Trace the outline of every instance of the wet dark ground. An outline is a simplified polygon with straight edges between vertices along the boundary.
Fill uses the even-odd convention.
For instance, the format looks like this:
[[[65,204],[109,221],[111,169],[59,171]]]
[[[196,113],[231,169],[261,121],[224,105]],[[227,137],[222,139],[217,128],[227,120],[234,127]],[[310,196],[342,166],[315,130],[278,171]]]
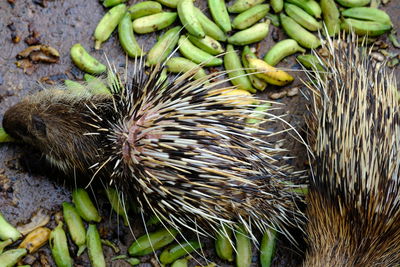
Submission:
[[[73,0],[67,1],[58,0],[49,2],[16,0],[13,5],[5,1],[0,1],[0,122],[4,111],[26,95],[35,92],[45,85],[43,77],[60,83],[64,79],[80,80],[84,74],[73,66],[69,56],[69,50],[72,45],[79,42],[93,55],[105,62],[104,54],[118,66],[124,66],[125,57],[115,33],[102,47],[101,51],[93,51],[94,42],[92,36],[98,22],[106,11],[96,0],[84,1]],[[0,210],[13,225],[26,223],[32,215],[41,208],[45,209],[53,216],[49,227],[55,227],[54,214],[60,210],[60,204],[64,201],[70,201],[70,191],[74,183],[65,183],[65,177],[56,172],[44,168],[37,153],[21,145],[3,143],[0,147]],[[30,75],[15,66],[17,53],[29,46],[23,40],[36,32],[40,43],[55,47],[61,54],[60,61],[55,64],[38,63]],[[103,217],[103,222],[98,225],[102,236],[117,243],[124,253],[132,240],[129,230],[117,221],[116,215],[110,212],[110,207],[104,196],[95,188],[97,204]],[[287,120],[299,130],[304,126],[303,117],[305,110],[305,98],[300,94],[294,97],[286,97],[278,101],[286,104],[282,111],[288,114]],[[296,249],[285,240],[279,241],[278,248],[274,262],[274,266],[293,266],[300,262],[303,246],[300,235],[298,235],[300,249]],[[275,43],[272,39],[273,34],[281,40],[287,38],[283,32],[271,26],[269,37],[258,48],[259,55],[263,56],[268,49]],[[400,3],[396,0],[392,0],[384,8],[391,17],[396,28],[400,28]],[[284,145],[303,160],[305,154],[301,146],[290,140]],[[155,43],[155,33],[138,37],[140,43],[147,50]],[[115,261],[111,264],[110,258],[116,255],[110,248],[104,247],[109,266],[130,266],[122,261]],[[133,230],[136,235],[144,234],[141,220],[133,215]],[[206,257],[220,264],[224,264],[214,257],[212,242],[207,242],[205,248]],[[88,259],[85,255],[75,259],[76,266],[89,266]],[[284,67],[297,68],[292,57],[278,66]],[[12,35],[21,37],[21,41],[15,44],[11,41]],[[50,254],[47,246],[39,250],[46,255]],[[142,260],[149,264],[152,255]],[[297,78],[292,86],[299,85],[301,81]],[[302,160],[296,162],[298,168],[302,168]],[[205,2],[197,1],[195,5],[204,6]],[[400,50],[391,48],[390,51],[399,53]],[[398,68],[395,73],[400,81]],[[265,98],[268,91],[260,95]],[[32,266],[42,266],[38,263]],[[253,261],[258,262],[256,256]],[[386,41],[386,36],[381,39]]]

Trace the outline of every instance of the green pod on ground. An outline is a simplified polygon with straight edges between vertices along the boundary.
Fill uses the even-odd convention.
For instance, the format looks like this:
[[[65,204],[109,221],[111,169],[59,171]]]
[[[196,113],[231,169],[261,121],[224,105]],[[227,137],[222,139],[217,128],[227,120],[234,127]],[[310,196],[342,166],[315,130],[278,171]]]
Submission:
[[[217,236],[215,240],[215,249],[218,256],[220,258],[227,261],[231,262],[235,259],[233,257],[232,234],[232,230],[228,227],[225,224],[224,226],[220,228],[219,232],[217,232]]]
[[[80,216],[74,207],[74,206],[69,203],[65,202],[64,201],[62,205],[63,207],[63,216],[68,228],[71,237],[74,242],[78,247],[78,251],[77,256],[80,256],[86,248],[86,232],[85,227],[82,220]]]
[[[379,22],[385,24],[392,25],[392,23],[389,15],[384,11],[376,8],[364,7],[353,7],[355,8],[350,8],[345,10],[341,13],[343,17],[356,19],[372,21]]]
[[[86,238],[87,242],[88,253],[91,264],[91,266],[96,267],[106,267],[106,265],[102,247],[102,245],[99,233],[96,226],[92,224],[90,224],[87,230],[87,234]]]
[[[52,230],[50,234],[49,241],[50,247],[52,254],[52,256],[57,266],[58,267],[72,267],[73,265],[73,261],[69,253],[67,239],[66,235],[63,229],[63,225],[61,221],[56,228]]]
[[[345,7],[361,7],[366,5],[370,3],[371,0],[336,0],[339,4]]]
[[[156,215],[152,215],[146,222],[145,225],[148,227],[154,225],[156,225],[160,223],[160,218],[157,216]],[[168,63],[171,59],[175,59],[173,58],[171,58],[166,64],[167,66],[167,70],[168,68]],[[182,59],[187,60],[187,59],[182,58]]]
[[[279,13],[283,10],[284,2],[283,0],[270,0],[270,2],[271,6],[275,13]]]
[[[133,256],[143,256],[151,253],[156,250],[161,248],[169,244],[174,241],[178,231],[170,228],[171,229],[166,229],[160,230],[156,232],[150,233],[148,235],[144,235],[135,240],[128,249],[128,253]]]
[[[237,251],[236,260],[236,266],[239,267],[248,267],[251,265],[252,255],[252,246],[251,241],[245,228],[243,225],[238,225],[236,233],[235,231],[236,241],[236,253]]]
[[[195,12],[198,19],[206,35],[211,37],[219,41],[226,41],[227,38],[224,32],[225,31],[222,31],[220,27],[211,20],[199,9],[195,7]]]
[[[266,22],[264,22],[256,24],[249,28],[238,32],[228,38],[228,43],[235,45],[237,45],[242,46],[261,41],[262,40],[268,35],[270,22],[268,19]]]
[[[242,89],[248,91],[255,94],[256,90],[252,87],[252,85],[244,70],[243,69],[240,58],[236,52],[233,46],[234,45],[227,45],[226,52],[224,59],[225,70],[226,70],[232,84],[236,86],[237,86],[238,89]]]
[[[300,52],[304,53],[306,51],[304,48],[300,47],[298,43],[295,40],[291,39],[285,39],[275,44],[267,53],[264,58],[264,61],[268,63],[269,65],[274,66],[279,63],[282,59],[295,53]]]
[[[264,0],[236,0],[232,5],[228,7],[228,11],[231,13],[240,13],[245,11],[252,7],[262,3],[266,1]]]
[[[170,29],[161,36],[157,42],[150,50],[147,55],[146,65],[150,66],[155,65],[164,61],[170,54],[175,48],[178,42],[179,38],[179,32],[181,31],[181,27],[178,26]]]
[[[122,200],[120,195],[116,189],[109,187],[105,189],[108,199],[114,211],[120,216],[122,216],[124,223],[125,227],[129,225],[129,219],[127,214],[128,210],[128,207],[123,205],[123,200]]]
[[[177,17],[177,13],[175,12],[160,12],[162,13],[158,13],[151,15],[147,16],[136,19],[133,22],[133,28],[136,33],[143,34],[152,32],[160,30],[165,28],[169,26],[175,21]]]
[[[168,264],[172,263],[179,258],[196,250],[200,248],[201,244],[197,241],[189,241],[184,243],[174,244],[165,249],[160,255],[159,259],[162,264]]]
[[[14,142],[15,141],[9,134],[5,132],[4,128],[0,127],[0,143],[10,142]],[[0,226],[1,224],[1,218],[0,219]],[[0,217],[1,217],[1,213],[0,212]],[[0,231],[1,233],[1,229]],[[0,238],[1,240],[1,236]]]
[[[263,80],[259,78],[254,74],[252,74],[253,72],[254,71],[250,69],[247,57],[253,58],[257,58],[257,56],[251,51],[249,46],[245,46],[242,52],[242,62],[244,67],[249,75],[248,78],[249,76],[250,81],[254,88],[258,89],[256,90],[264,91],[267,87],[267,83]]]
[[[293,4],[301,8],[307,12],[309,14],[317,18],[320,18],[321,16],[321,9],[318,4],[318,3],[312,0],[286,0],[287,3]]]
[[[107,40],[110,36],[111,34],[118,25],[120,21],[125,14],[127,8],[125,4],[120,4],[116,6],[115,6],[106,13],[100,21],[97,26],[94,33],[95,43],[95,48],[96,50],[100,49],[102,43]]]
[[[316,31],[322,28],[322,27],[321,23],[317,21],[317,20],[302,9],[295,5],[291,4],[285,4],[285,10],[288,15],[298,23],[305,28],[311,31]]]
[[[194,7],[193,0],[181,0],[178,4],[177,9],[180,20],[182,24],[188,32],[192,35],[201,38],[205,37],[205,33],[200,22],[198,21]]]
[[[260,248],[260,263],[262,267],[270,267],[272,262],[275,251],[276,243],[276,231],[271,229],[267,231],[266,231],[263,236]]]
[[[11,239],[8,239],[4,241],[0,241],[0,255],[2,254],[5,248],[15,242]]]
[[[193,76],[194,79],[199,79],[204,77],[207,76],[207,75],[204,69],[202,68],[197,64],[193,62],[188,59],[181,57],[171,57],[166,63],[166,67],[169,72],[178,73],[192,72],[195,73]],[[156,219],[158,220],[157,216]]]
[[[142,55],[143,54],[141,49],[135,38],[133,31],[133,28],[130,16],[127,12],[124,17],[121,20],[118,26],[118,34],[120,43],[123,49],[128,55],[129,56],[134,58]]]
[[[271,104],[269,103],[262,103],[255,108],[253,112],[250,116],[250,118],[246,119],[246,123],[251,124],[258,124],[264,121],[262,120],[265,116],[265,112],[271,107]]]
[[[26,255],[27,255],[28,250],[24,248],[21,248],[17,249],[13,249],[3,252],[5,253],[0,254],[0,262],[2,267],[13,267]]]
[[[172,8],[176,8],[180,0],[157,0],[157,1],[165,6]]]
[[[127,262],[132,266],[133,266],[137,265],[141,263],[139,259],[135,258],[128,258],[124,260]]]
[[[366,21],[347,18],[342,21],[341,25],[341,29],[346,30],[344,31],[349,32],[353,31],[358,35],[368,35],[369,37],[373,37],[381,35],[391,30],[392,26],[391,25],[373,21]]]
[[[78,82],[70,80],[68,80],[68,79],[64,81],[64,83],[66,87],[70,92],[75,93],[82,93],[86,92],[86,90],[84,86]]]
[[[322,44],[321,43],[320,39],[305,29],[291,18],[282,13],[280,15],[281,23],[285,31],[291,38],[295,40],[302,46],[310,49],[314,49],[320,46]]]
[[[103,2],[103,6],[106,7],[112,7],[125,2],[128,0],[104,0]]]
[[[274,14],[268,13],[267,12],[266,18],[270,20],[273,26],[274,25],[276,27],[280,27],[280,21],[279,16]]]
[[[247,28],[251,26],[257,22],[261,19],[265,17],[269,10],[269,5],[267,4],[263,4],[261,5],[257,5],[245,11],[237,16],[232,22],[232,27],[236,29],[242,30]]]
[[[71,59],[78,68],[85,72],[93,74],[100,74],[106,71],[106,66],[102,64],[96,59],[89,54],[81,44],[77,43],[71,47],[70,52]]]
[[[305,68],[320,71],[324,71],[324,69],[316,56],[309,54],[305,54],[307,55],[301,55],[297,56],[297,59]]]
[[[219,27],[225,32],[229,32],[233,29],[232,28],[229,15],[224,0],[208,0],[208,3],[209,9],[214,20]]]
[[[181,36],[178,42],[179,50],[182,55],[189,59],[198,64],[201,64],[205,66],[217,66],[222,65],[223,62],[221,58],[214,57],[214,56],[198,48],[191,43],[185,36]]]
[[[216,40],[211,37],[207,36],[203,38],[199,38],[189,34],[188,38],[194,45],[208,53],[212,55],[217,55],[222,53],[225,51],[221,44]]]
[[[17,239],[21,238],[21,234],[16,228],[6,221],[6,220],[1,212],[0,213],[0,240],[6,240],[11,239],[14,241],[19,240]]]
[[[187,267],[188,265],[188,260],[186,259],[179,259],[172,263],[171,267]]]
[[[321,0],[320,3],[322,11],[324,22],[329,36],[335,36],[339,33],[340,29],[340,18],[339,20],[340,15],[339,11],[334,1],[335,0]]]
[[[85,221],[90,222],[100,222],[101,218],[96,208],[90,198],[88,194],[85,189],[80,188],[76,188],[72,193],[72,200],[75,205],[76,209],[78,213]]]
[[[89,74],[84,74],[84,79],[88,84],[88,88],[90,89],[90,93],[95,94],[111,94],[110,90],[107,87],[100,79],[96,77]]]
[[[131,19],[133,20],[142,17],[162,12],[162,7],[160,3],[153,1],[142,1],[144,2],[137,3],[128,8],[128,15],[129,13]]]

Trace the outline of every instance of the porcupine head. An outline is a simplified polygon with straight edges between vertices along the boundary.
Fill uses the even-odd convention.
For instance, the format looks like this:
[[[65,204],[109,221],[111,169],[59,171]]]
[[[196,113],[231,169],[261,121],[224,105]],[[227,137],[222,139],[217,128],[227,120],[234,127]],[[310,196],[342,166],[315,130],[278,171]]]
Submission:
[[[160,220],[177,228],[196,226],[197,232],[204,235],[210,235],[210,229],[216,231],[222,224],[233,225],[235,221],[243,223],[250,232],[254,228],[264,231],[271,227],[286,233],[286,226],[299,224],[302,220],[302,215],[295,202],[302,199],[296,191],[292,179],[302,183],[297,174],[290,174],[287,166],[278,166],[282,151],[266,141],[273,133],[246,121],[252,117],[255,99],[247,96],[240,97],[220,94],[214,89],[223,82],[209,83],[208,78],[193,81],[191,73],[176,77],[168,82],[160,82],[161,69],[158,65],[145,75],[143,63],[137,62],[124,80],[114,73],[113,83],[105,80],[112,94],[91,94],[91,84],[85,84],[86,92],[72,93],[67,90],[48,89],[27,97],[9,109],[4,115],[3,124],[5,131],[15,138],[31,145],[42,152],[51,163],[67,173],[80,172],[85,173],[93,179],[106,179],[106,183],[113,186],[138,202],[142,210],[156,215]],[[270,123],[277,118],[268,112],[257,116],[260,122]]]

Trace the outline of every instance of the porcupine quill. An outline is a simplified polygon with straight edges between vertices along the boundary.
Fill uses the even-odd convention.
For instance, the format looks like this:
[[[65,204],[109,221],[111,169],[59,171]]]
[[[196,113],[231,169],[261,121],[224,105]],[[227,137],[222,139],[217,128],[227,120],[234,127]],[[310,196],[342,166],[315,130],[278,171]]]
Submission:
[[[223,96],[212,90],[225,81],[207,83],[211,76],[201,80],[193,80],[191,75],[178,76],[166,85],[159,82],[162,69],[158,65],[146,76],[142,60],[136,60],[133,72],[127,73],[129,78],[124,81],[119,77],[111,86],[112,96],[84,94],[74,95],[58,89],[45,90],[28,97],[9,109],[4,115],[3,127],[11,135],[41,150],[48,160],[66,173],[77,171],[92,175],[92,179],[102,179],[106,183],[115,186],[127,196],[137,201],[142,211],[157,215],[164,225],[170,225],[179,229],[188,228],[202,235],[211,236],[223,223],[232,226],[236,222],[243,223],[254,239],[254,229],[265,231],[271,227],[287,235],[287,226],[297,226],[303,223],[303,215],[297,205],[303,199],[295,190],[305,181],[297,173],[291,172],[288,167],[279,165],[282,150],[265,141],[275,133],[246,122],[256,105],[248,104],[237,105],[237,96]],[[263,123],[282,119],[267,112]]]
[[[383,64],[375,64],[369,56],[370,50],[359,48],[354,37],[342,38],[335,41],[328,39],[326,45],[329,55],[326,59],[319,58],[326,72],[310,75],[310,87],[312,94],[311,115],[308,119],[309,139],[314,156],[309,192],[307,199],[307,210],[308,224],[306,228],[309,247],[303,266],[398,266],[400,262],[400,185],[399,177],[400,165],[400,127],[396,80],[393,74],[387,70]]]

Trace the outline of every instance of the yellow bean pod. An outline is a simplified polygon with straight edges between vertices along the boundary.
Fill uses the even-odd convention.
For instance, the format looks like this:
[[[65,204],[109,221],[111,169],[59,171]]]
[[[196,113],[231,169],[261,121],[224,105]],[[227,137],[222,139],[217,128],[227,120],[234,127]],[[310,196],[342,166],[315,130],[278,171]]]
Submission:
[[[31,252],[31,254],[35,252],[41,247],[45,245],[49,239],[50,234],[51,230],[45,227],[39,227],[27,235],[25,238],[18,247],[27,249],[30,254]]]

